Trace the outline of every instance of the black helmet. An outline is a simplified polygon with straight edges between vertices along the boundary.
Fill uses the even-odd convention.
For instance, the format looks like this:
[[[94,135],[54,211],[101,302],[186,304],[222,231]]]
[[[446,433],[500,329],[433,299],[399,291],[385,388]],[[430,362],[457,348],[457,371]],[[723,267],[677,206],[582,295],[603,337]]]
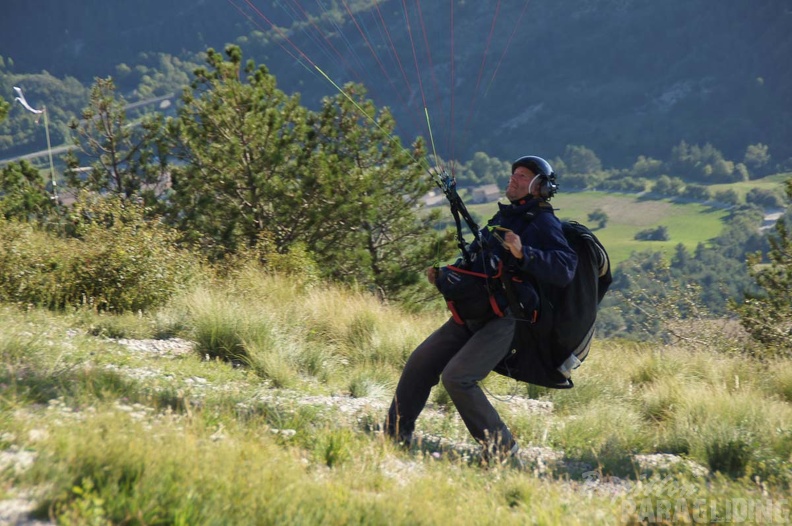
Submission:
[[[540,189],[540,195],[545,199],[549,199],[558,191],[558,186],[556,183],[556,176],[550,164],[540,156],[522,156],[512,163],[512,174],[516,168],[521,166],[527,168],[540,177],[541,186]]]

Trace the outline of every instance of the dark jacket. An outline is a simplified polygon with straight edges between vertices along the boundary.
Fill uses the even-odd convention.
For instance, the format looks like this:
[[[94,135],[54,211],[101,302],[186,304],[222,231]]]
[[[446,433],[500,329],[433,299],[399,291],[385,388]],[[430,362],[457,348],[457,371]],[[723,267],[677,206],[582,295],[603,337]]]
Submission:
[[[492,277],[496,275],[501,266],[505,275],[511,282],[519,306],[511,305],[502,285],[497,284],[489,289],[502,311],[511,306],[513,315],[519,318],[532,316],[532,312],[539,309],[539,296],[536,283],[546,283],[558,286],[565,286],[573,278],[577,262],[577,254],[568,244],[563,234],[560,221],[555,217],[549,204],[542,199],[531,199],[508,204],[499,204],[499,210],[479,232],[479,237],[469,247],[471,263],[467,266],[460,260],[453,266]],[[503,238],[505,233],[504,229],[511,230],[521,238],[524,258],[518,260],[501,243],[498,237]],[[444,267],[441,271],[437,282],[439,290],[447,297],[453,281]]]

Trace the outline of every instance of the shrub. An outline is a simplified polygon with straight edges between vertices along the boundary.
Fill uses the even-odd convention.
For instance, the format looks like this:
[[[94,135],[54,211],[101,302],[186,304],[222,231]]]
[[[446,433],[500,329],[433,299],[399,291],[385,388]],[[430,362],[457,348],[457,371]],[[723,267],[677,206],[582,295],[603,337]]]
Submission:
[[[784,201],[782,197],[775,192],[771,190],[759,188],[753,188],[746,194],[745,201],[749,204],[754,204],[760,207],[767,208],[784,208]]]
[[[640,193],[645,191],[647,184],[645,179],[619,176],[620,177],[611,178],[604,181],[598,185],[599,189],[612,191],[629,193],[636,192]]]
[[[688,184],[684,190],[684,194],[686,198],[702,201],[707,201],[711,199],[711,195],[707,187],[702,185],[694,184]]]
[[[792,299],[792,232],[786,219],[782,217],[777,221],[773,232],[769,237],[770,249],[768,253],[769,265],[764,263],[761,253],[749,255],[748,260],[749,273],[754,279],[760,290],[756,292],[745,292],[742,304],[732,302],[732,308],[739,314],[741,324],[750,333],[751,337],[762,345],[762,354],[769,356],[775,354],[788,357],[792,354],[792,314],[790,310]],[[786,182],[787,197],[792,201],[792,178]]]
[[[559,178],[560,180],[559,185],[565,190],[584,190],[590,187],[593,182],[593,178],[587,174],[573,173],[568,173]]]
[[[730,205],[736,205],[740,203],[740,198],[738,194],[732,189],[717,191],[714,196],[715,201],[721,202]]]
[[[729,432],[725,432],[705,444],[706,458],[711,470],[720,472],[736,478],[743,476],[751,459],[753,450],[755,446],[750,438],[741,434],[736,428]]]
[[[596,224],[599,229],[605,228],[609,219],[608,214],[601,209],[598,209],[588,214],[588,221]]]
[[[40,306],[58,310],[70,307],[90,306],[98,311],[124,312],[146,310],[162,305],[195,275],[196,264],[194,258],[176,247],[175,233],[160,223],[144,220],[142,207],[116,198],[93,197],[75,204],[69,227],[70,237],[60,237],[43,231],[32,225],[0,219],[0,299],[17,304]]]
[[[648,241],[667,241],[670,239],[667,227],[663,226],[658,226],[657,228],[653,228],[642,230],[636,233],[634,237],[635,240]]]
[[[676,197],[682,194],[685,184],[683,180],[677,177],[670,177],[666,175],[661,175],[656,181],[652,188],[652,192],[664,196]]]

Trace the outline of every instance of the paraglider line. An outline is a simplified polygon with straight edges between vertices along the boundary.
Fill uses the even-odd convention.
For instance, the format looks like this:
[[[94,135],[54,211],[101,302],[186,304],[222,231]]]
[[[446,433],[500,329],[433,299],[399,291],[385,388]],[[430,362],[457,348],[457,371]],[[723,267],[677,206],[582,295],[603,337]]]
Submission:
[[[531,0],[526,0],[517,22],[516,22],[498,61],[495,69],[484,93],[485,98],[486,97],[493,82],[498,72],[502,62],[507,53],[513,39],[520,25],[522,19]]]

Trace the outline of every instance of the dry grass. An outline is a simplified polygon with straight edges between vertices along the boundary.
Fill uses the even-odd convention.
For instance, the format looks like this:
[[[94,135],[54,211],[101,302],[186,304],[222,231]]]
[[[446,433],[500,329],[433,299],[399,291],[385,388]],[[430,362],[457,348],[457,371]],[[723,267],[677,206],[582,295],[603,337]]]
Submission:
[[[445,315],[418,317],[382,305],[366,294],[328,286],[309,286],[267,274],[247,274],[245,278],[204,287],[152,316],[125,317],[113,325],[103,316],[0,311],[5,330],[0,341],[0,451],[8,463],[0,475],[6,498],[28,495],[41,517],[50,516],[62,524],[115,523],[150,524],[526,524],[609,524],[646,519],[646,484],[662,484],[650,504],[676,501],[674,492],[681,486],[694,488],[696,496],[724,503],[734,498],[778,500],[789,492],[792,448],[792,364],[785,362],[762,363],[744,355],[692,348],[684,343],[667,347],[599,340],[575,376],[576,388],[568,391],[543,391],[493,375],[484,383],[523,447],[525,465],[484,469],[469,452],[474,446],[456,412],[438,388],[417,425],[424,444],[405,452],[384,439],[378,430],[405,357]],[[204,352],[149,352],[108,340],[98,326],[139,337],[169,330],[192,341],[199,332],[224,333],[250,354],[249,366],[205,357]]]

